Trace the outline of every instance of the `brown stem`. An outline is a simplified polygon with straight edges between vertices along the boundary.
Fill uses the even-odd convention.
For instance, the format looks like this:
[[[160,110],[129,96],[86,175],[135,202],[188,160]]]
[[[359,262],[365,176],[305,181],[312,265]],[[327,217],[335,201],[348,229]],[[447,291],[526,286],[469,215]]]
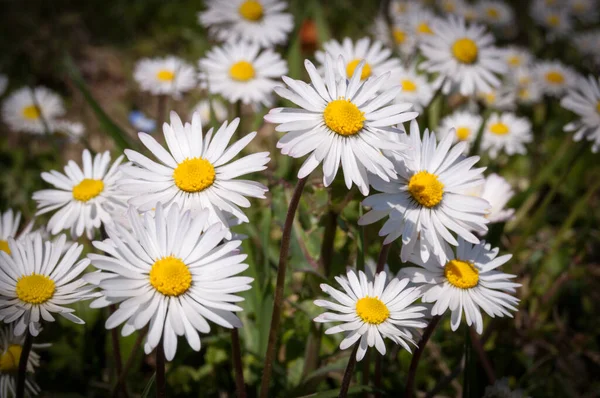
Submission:
[[[424,332],[419,342],[418,341],[418,346],[412,357],[407,380],[405,392],[405,398],[412,398],[414,391],[414,381],[416,374],[416,372],[420,358],[429,339],[433,333],[438,323],[441,318],[442,317],[438,315],[433,317]]]
[[[356,342],[349,358],[348,362],[343,378],[342,384],[340,389],[339,398],[346,398],[348,393],[349,386],[353,377],[354,369],[356,362],[356,355],[360,342]]]
[[[166,390],[165,367],[165,358],[163,342],[163,338],[162,337],[156,349],[156,397],[161,398],[166,398]]]
[[[16,394],[16,398],[24,398],[25,394],[25,385],[27,368],[27,364],[30,352],[32,347],[33,341],[33,337],[29,331],[28,326],[26,330],[25,340],[23,344],[21,353],[19,361],[17,377]]]
[[[114,398],[118,397],[119,390],[122,384],[124,390],[126,387],[124,382],[129,371],[132,365],[136,355],[140,347],[143,340],[147,333],[147,327],[138,332],[138,335],[131,350],[130,354],[124,366],[122,371],[119,375],[116,383],[112,391],[112,397]]]
[[[299,204],[302,192],[307,181],[307,177],[298,180],[292,196],[286,217],[282,234],[279,260],[271,324],[269,332],[268,343],[265,359],[265,365],[261,382],[260,398],[267,398],[269,389],[271,375],[277,340],[278,331],[281,315],[283,303],[284,287],[293,223],[294,217]]]
[[[380,355],[376,355],[375,362],[375,367],[374,386],[376,391],[375,392],[375,398],[380,398],[381,396],[382,374],[382,356]]]
[[[238,329],[234,328],[231,331],[232,344],[232,348],[233,364],[235,372],[236,392],[238,398],[246,398],[246,392],[244,380],[243,369],[241,354],[240,341],[239,336]]]
[[[477,333],[473,327],[470,327],[471,342],[473,347],[477,353],[480,362],[485,372],[488,379],[489,384],[494,384],[496,380],[495,374],[492,366],[489,360],[486,355],[484,350],[483,345]]]
[[[381,251],[380,251],[375,274],[382,272],[384,269],[385,264],[387,261],[388,256],[391,248],[391,243],[387,244],[385,244],[381,247]]]
[[[122,360],[120,346],[119,335],[117,327],[116,328],[111,329],[111,335],[113,354],[117,379],[123,372]],[[120,387],[122,396],[126,398],[128,397],[125,384],[122,383],[118,385]],[[109,306],[109,311],[111,315],[118,309],[114,303]]]
[[[362,382],[363,385],[368,386],[370,382],[370,372],[371,352],[367,351],[363,360]],[[373,397],[373,394],[367,392],[366,396],[369,397]]]

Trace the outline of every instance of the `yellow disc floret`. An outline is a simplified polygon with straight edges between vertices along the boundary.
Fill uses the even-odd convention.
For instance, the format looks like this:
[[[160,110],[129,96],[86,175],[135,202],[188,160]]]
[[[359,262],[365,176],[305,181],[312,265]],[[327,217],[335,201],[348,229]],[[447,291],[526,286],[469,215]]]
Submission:
[[[458,288],[467,289],[477,286],[479,279],[479,270],[470,262],[455,259],[448,262],[444,267],[444,275],[448,282]]]
[[[599,114],[600,112],[600,101],[598,101],[596,105],[596,109]]]
[[[173,81],[175,74],[173,71],[167,70],[160,70],[156,75],[157,79],[161,81],[168,82]]]
[[[547,81],[554,84],[561,84],[563,83],[565,79],[562,73],[561,73],[557,71],[551,71],[545,74],[545,76]]]
[[[252,0],[248,0],[243,2],[240,6],[238,10],[241,16],[247,20],[252,21],[260,21],[263,17],[264,11],[262,6],[259,1]]]
[[[104,184],[102,180],[91,179],[85,178],[80,183],[73,187],[72,194],[74,199],[82,202],[86,202],[92,199],[101,194],[104,189]]]
[[[417,32],[421,34],[433,34],[433,32],[427,23],[423,22],[421,22],[417,27]]]
[[[30,105],[28,106],[27,106],[22,109],[22,113],[24,118],[30,120],[37,120],[41,115],[41,113],[39,109],[36,105]]]
[[[521,65],[521,61],[520,57],[513,55],[514,56],[510,56],[507,60],[508,64],[514,67],[520,66]]]
[[[0,250],[5,252],[6,253],[10,255],[11,253],[11,251],[7,240],[0,240]]]
[[[400,29],[396,28],[392,32],[394,40],[396,44],[400,44],[404,43],[406,39],[406,35],[404,31]]]
[[[18,298],[22,301],[31,304],[42,304],[52,298],[55,292],[55,284],[53,280],[44,275],[34,273],[27,276],[23,276],[18,279],[16,285],[16,293]]]
[[[216,175],[214,166],[207,160],[203,158],[187,158],[176,167],[173,173],[173,177],[178,188],[184,191],[192,193],[202,191],[208,188],[215,182]]]
[[[355,59],[350,62],[347,65],[346,69],[347,77],[350,78],[352,77],[357,67],[362,60],[363,59]],[[360,78],[363,80],[367,78],[371,75],[371,68],[369,64],[370,63],[365,62],[365,63],[362,70]]]
[[[498,9],[491,7],[486,10],[486,12],[487,16],[494,20],[498,19],[499,15]]]
[[[416,91],[417,88],[416,84],[412,81],[407,79],[403,79],[401,82],[402,89],[403,91],[412,92]]]
[[[510,132],[509,128],[506,124],[499,122],[491,125],[489,129],[491,133],[498,135],[505,135],[509,133]]]
[[[9,373],[16,372],[18,369],[19,361],[21,356],[22,350],[22,346],[14,344],[10,345],[4,353],[0,354],[0,372],[5,373]]]
[[[414,200],[423,206],[430,208],[435,206],[440,203],[443,197],[443,192],[444,185],[438,180],[437,176],[426,171],[421,171],[410,178],[408,186],[408,190]]]
[[[346,136],[357,134],[363,127],[365,119],[364,112],[361,112],[351,101],[340,98],[340,99],[332,101],[326,107],[323,114],[326,125],[333,131],[341,135]]]
[[[477,60],[478,52],[478,48],[476,43],[472,39],[466,38],[463,38],[456,40],[452,47],[452,52],[455,58],[460,62],[466,64],[473,64]]]
[[[190,287],[192,283],[192,275],[185,263],[181,260],[173,256],[169,256],[160,259],[155,262],[150,270],[149,277],[151,285],[159,292],[167,296],[178,296],[185,293]]]
[[[456,135],[459,140],[463,141],[468,139],[470,135],[470,129],[467,127],[458,127],[456,130]]]
[[[356,303],[356,312],[359,317],[365,322],[370,324],[377,325],[382,323],[387,320],[390,314],[389,310],[385,304],[377,297],[365,297],[360,299]]]
[[[232,65],[229,71],[230,77],[234,80],[243,82],[251,80],[255,77],[255,70],[251,62],[244,61],[239,61]]]

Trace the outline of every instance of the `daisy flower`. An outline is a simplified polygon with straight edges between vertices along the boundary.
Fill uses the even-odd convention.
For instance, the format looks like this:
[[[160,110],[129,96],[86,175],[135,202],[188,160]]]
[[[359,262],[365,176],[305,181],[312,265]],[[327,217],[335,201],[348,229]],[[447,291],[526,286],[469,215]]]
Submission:
[[[566,132],[571,132],[575,131],[574,140],[578,141],[585,137],[588,140],[593,142],[592,151],[597,152],[600,147],[600,78],[596,78],[589,76],[588,78],[580,77],[574,87],[568,90],[567,94],[561,101],[561,106],[573,112],[579,117],[578,121],[569,123],[563,127]]]
[[[515,21],[514,12],[510,5],[506,4],[504,1],[494,0],[485,0],[479,2],[477,5],[477,9],[481,20],[494,28],[501,28],[513,25]]]
[[[507,202],[513,197],[514,192],[510,184],[503,178],[494,173],[488,176],[483,184],[470,189],[465,192],[470,195],[480,197],[488,201],[491,207],[486,217],[491,223],[505,222],[513,218],[515,210],[513,209],[505,209]]]
[[[163,131],[168,150],[147,133],[138,133],[140,140],[159,162],[154,161],[138,152],[128,149],[124,153],[132,163],[123,166],[122,170],[126,177],[119,181],[120,188],[130,196],[129,203],[143,212],[153,209],[158,201],[164,204],[178,203],[182,208],[197,211],[209,209],[209,223],[221,222],[227,226],[230,215],[244,222],[250,221],[239,207],[249,207],[251,202],[245,197],[265,198],[266,187],[258,182],[247,180],[237,180],[236,177],[266,169],[266,164],[270,161],[268,152],[253,153],[231,162],[247,145],[257,135],[254,131],[227,147],[239,124],[239,118],[234,119],[231,123],[224,122],[214,134],[212,128],[204,136],[199,113],[194,113],[191,123],[183,124],[176,112],[171,112],[170,117],[171,124],[163,124]]]
[[[33,220],[25,226],[21,232],[17,234],[20,224],[21,216],[21,212],[17,211],[16,214],[11,208],[5,212],[0,214],[0,250],[10,254],[10,249],[8,243],[9,238],[13,238],[16,240],[20,240],[31,232],[34,224]]]
[[[413,34],[418,44],[421,43],[425,40],[434,36],[434,32],[432,28],[437,19],[438,19],[434,13],[428,9],[420,8],[421,7],[410,9],[401,19],[402,23],[406,25],[408,30]]]
[[[373,187],[382,193],[372,195],[363,200],[363,205],[373,208],[359,220],[359,225],[371,224],[387,216],[388,218],[378,235],[385,236],[384,245],[402,237],[401,259],[404,263],[415,248],[420,254],[425,262],[432,254],[442,262],[452,253],[449,244],[456,246],[458,244],[452,232],[473,243],[478,243],[479,239],[469,231],[473,230],[482,233],[487,231],[485,215],[490,206],[486,200],[466,195],[462,193],[467,188],[481,184],[483,168],[473,169],[472,167],[480,158],[461,156],[467,145],[464,141],[451,147],[456,132],[450,131],[438,144],[434,134],[426,130],[421,141],[418,124],[413,120],[410,127],[410,135],[405,139],[412,149],[411,158],[403,159],[395,158],[395,168],[398,173],[398,178],[389,182],[374,178],[372,182]]]
[[[434,303],[431,312],[431,316],[442,315],[449,309],[451,313],[451,329],[456,332],[461,322],[462,314],[464,314],[467,325],[475,327],[477,333],[481,334],[483,330],[482,310],[492,317],[513,317],[509,311],[517,311],[515,307],[520,300],[508,293],[516,293],[516,288],[522,285],[510,281],[515,275],[505,274],[496,269],[510,260],[512,254],[498,256],[499,250],[484,241],[474,245],[459,238],[456,250],[446,261],[440,262],[432,256],[428,261],[423,261],[419,255],[413,255],[410,260],[419,267],[409,267],[401,269],[400,274],[421,287],[423,294],[421,299],[423,303]]]
[[[236,43],[242,41],[246,41],[257,44],[261,47],[272,47],[286,42],[288,35],[294,27],[293,15],[283,12],[287,7],[287,3],[283,1],[271,0],[233,0],[229,1],[213,0],[206,0],[207,10],[198,14],[199,23],[209,29],[209,33],[219,41],[230,41]]]
[[[107,255],[89,254],[92,264],[101,271],[85,275],[88,280],[100,286],[103,297],[91,303],[92,309],[119,303],[119,307],[106,321],[106,329],[112,329],[123,324],[122,335],[126,336],[150,324],[144,348],[148,355],[163,338],[165,356],[169,361],[174,358],[177,348],[177,336],[185,336],[188,343],[193,350],[200,351],[201,344],[198,332],[208,333],[211,329],[207,320],[226,328],[239,328],[243,325],[234,313],[243,309],[234,304],[244,300],[234,294],[250,289],[251,277],[235,276],[247,269],[248,265],[243,263],[247,256],[239,253],[240,240],[222,242],[228,232],[219,222],[205,229],[209,213],[205,211],[193,218],[190,210],[183,212],[176,203],[167,208],[157,203],[154,215],[147,213],[141,217],[134,207],[129,208],[129,220],[132,232],[117,224],[106,229],[109,239],[92,243]]]
[[[514,87],[516,94],[516,101],[520,104],[529,105],[537,103],[541,100],[543,95],[540,81],[530,67],[520,67],[515,72],[510,74],[508,80],[508,84]]]
[[[424,40],[421,46],[421,50],[426,59],[421,65],[421,68],[431,73],[440,73],[433,87],[443,84],[443,93],[448,94],[453,87],[457,87],[461,95],[471,95],[481,91],[486,92],[499,86],[501,82],[497,75],[505,73],[506,67],[501,60],[501,52],[493,46],[494,38],[490,33],[486,33],[485,27],[477,24],[467,25],[463,19],[451,15],[448,19],[435,21],[432,26],[434,34]]]
[[[516,107],[516,101],[517,93],[514,87],[508,85],[504,85],[497,88],[498,89],[493,89],[487,92],[480,92],[476,95],[487,108],[491,108],[499,110],[514,110]]]
[[[111,157],[109,151],[95,155],[93,159],[89,151],[85,149],[82,154],[83,170],[71,159],[64,168],[64,174],[54,170],[40,174],[42,179],[56,188],[38,191],[33,194],[33,199],[38,202],[38,210],[35,216],[58,210],[50,219],[48,223],[48,229],[51,234],[57,234],[64,229],[69,229],[73,238],[82,236],[85,230],[88,239],[92,239],[94,231],[103,224],[112,224],[112,214],[120,207],[125,207],[124,194],[117,189],[117,181],[122,177],[119,166],[124,156],[120,156],[109,168]]]
[[[270,49],[261,50],[257,44],[250,44],[243,42],[225,44],[223,47],[216,47],[210,50],[203,59],[198,62],[203,75],[207,80],[208,89],[210,93],[219,94],[232,103],[241,101],[245,104],[261,104],[268,106],[272,101],[272,91],[278,84],[278,79],[288,71],[287,64],[279,54]]]
[[[600,54],[597,50],[600,46],[600,29],[590,30],[592,31],[581,32],[575,33],[572,38],[574,44],[577,49],[584,57],[589,59],[595,67],[600,66]]]
[[[444,13],[454,14],[458,14],[463,6],[465,5],[465,1],[463,0],[437,0],[437,5],[440,10]]]
[[[573,22],[567,8],[561,7],[548,7],[544,1],[534,1],[531,6],[530,15],[536,23],[546,29],[547,33],[547,40],[552,41],[558,37],[568,36],[573,31]]]
[[[405,16],[412,12],[418,10],[423,9],[423,5],[421,2],[412,0],[392,0],[389,5],[389,11],[393,19]]]
[[[340,349],[345,350],[357,342],[359,346],[356,355],[356,361],[362,360],[368,347],[375,347],[381,355],[386,355],[386,348],[383,338],[388,338],[411,352],[409,344],[416,346],[413,336],[417,333],[416,329],[424,328],[428,325],[423,320],[426,307],[412,305],[420,296],[420,290],[415,287],[406,288],[410,280],[393,278],[386,284],[386,272],[380,272],[371,280],[360,270],[357,277],[355,271],[349,270],[346,276],[334,277],[343,290],[338,290],[326,284],[320,284],[321,289],[336,301],[317,300],[313,303],[318,306],[334,312],[326,312],[313,319],[319,323],[340,322],[342,323],[326,329],[325,334],[345,333],[345,337],[340,344]]]
[[[527,118],[519,117],[513,113],[495,113],[490,116],[485,125],[481,145],[482,151],[487,152],[492,159],[496,158],[499,152],[503,150],[507,155],[522,154],[526,154],[525,144],[531,142],[533,138],[531,130],[531,123]]]
[[[599,8],[598,0],[569,0],[568,5],[571,15],[572,15],[583,23],[586,24],[592,24],[598,21],[599,12]]]
[[[64,234],[54,241],[44,241],[40,234],[33,234],[20,241],[9,238],[10,255],[0,250],[0,319],[7,323],[15,322],[14,334],[20,336],[28,330],[32,336],[37,336],[41,329],[41,321],[52,322],[56,319],[50,313],[57,313],[78,325],[85,322],[73,314],[74,310],[63,305],[97,297],[97,294],[92,292],[93,287],[88,286],[84,280],[76,278],[89,266],[89,259],[78,260],[84,246],[74,243],[65,251],[66,238]]]
[[[439,140],[443,139],[448,134],[453,133],[453,143],[455,143],[463,141],[469,143],[465,148],[465,153],[468,152],[468,149],[471,144],[476,138],[483,121],[482,116],[466,111],[455,111],[455,112],[443,118],[440,123],[439,132]]]
[[[508,68],[513,70],[517,69],[521,67],[525,67],[530,66],[533,60],[533,56],[530,51],[524,48],[516,46],[508,46],[500,49],[502,57]]]
[[[28,87],[24,87],[13,92],[6,98],[2,106],[2,116],[3,120],[11,130],[41,135],[52,132],[54,128],[54,123],[57,118],[64,115],[65,111],[63,101],[59,95],[45,87],[40,86],[32,89]]]
[[[388,136],[389,127],[417,118],[417,112],[407,112],[413,105],[405,103],[390,105],[400,90],[400,86],[388,88],[382,94],[376,94],[389,79],[389,73],[361,82],[364,61],[360,62],[349,82],[345,77],[345,62],[339,57],[337,75],[331,58],[328,54],[325,61],[325,79],[323,80],[312,63],[305,59],[305,66],[311,79],[312,85],[286,77],[282,78],[289,88],[278,87],[274,90],[282,97],[287,99],[304,109],[288,108],[274,108],[265,117],[266,121],[279,124],[275,131],[288,132],[277,143],[283,154],[296,158],[310,154],[299,170],[298,178],[305,178],[323,161],[323,181],[326,187],[332,184],[341,163],[346,185],[349,190],[354,182],[365,196],[369,191],[369,179],[367,172],[377,175],[385,181],[396,176],[392,162],[380,154],[382,149],[404,151],[406,147]]]
[[[426,77],[417,73],[416,68],[416,63],[407,68],[400,67],[392,71],[390,77],[390,84],[395,85],[400,84],[402,89],[396,98],[397,103],[411,103],[416,111],[421,112],[430,104],[434,94],[433,90]]]
[[[136,81],[140,86],[141,90],[151,93],[153,95],[170,95],[176,99],[181,98],[182,94],[189,91],[197,86],[196,73],[193,67],[180,58],[172,56],[161,58],[146,58],[141,60],[136,63],[133,76]]]
[[[228,112],[226,105],[221,100],[217,99],[205,99],[198,102],[191,112],[192,115],[197,112],[198,112],[200,116],[200,120],[202,125],[207,125],[211,123],[211,107],[217,122],[221,123],[226,120]]]
[[[576,82],[577,76],[576,72],[572,68],[565,65],[558,61],[541,61],[536,66],[534,72],[537,76],[540,82],[543,92],[548,95],[555,97],[562,97],[569,88],[573,87]]]
[[[407,57],[412,55],[416,49],[416,45],[415,34],[407,28],[407,26],[401,18],[396,18],[393,23],[391,32],[387,22],[384,17],[378,16],[375,20],[372,30],[375,39],[388,47],[393,47],[397,48],[401,55]]]

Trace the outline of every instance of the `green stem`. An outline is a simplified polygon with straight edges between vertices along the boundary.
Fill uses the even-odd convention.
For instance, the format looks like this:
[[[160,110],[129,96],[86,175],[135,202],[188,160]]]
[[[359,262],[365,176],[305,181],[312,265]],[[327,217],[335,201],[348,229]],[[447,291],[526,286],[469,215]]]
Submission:
[[[119,335],[117,327],[116,328],[111,329],[111,335],[113,355],[115,368],[117,380],[123,372],[123,367],[120,346]],[[125,385],[121,383],[120,386],[122,396],[127,398],[128,394],[126,390]],[[109,313],[112,315],[117,309],[116,304],[111,304],[109,307]]]
[[[408,375],[405,390],[405,397],[409,398],[413,397],[414,393],[414,382],[419,361],[427,343],[434,331],[441,318],[442,317],[438,315],[433,317],[428,325],[424,331],[422,336],[418,344],[417,348],[413,354],[411,361]]]
[[[475,370],[474,366],[474,362],[472,356],[472,347],[470,335],[470,328],[465,325],[465,339],[464,346],[465,366],[463,376],[463,398],[471,398],[473,394],[473,387],[471,382],[473,378],[473,374]]]
[[[236,389],[236,393],[238,398],[246,398],[246,391],[243,372],[239,334],[237,328],[233,328],[231,331],[232,345],[232,353],[235,375]]]
[[[351,382],[354,373],[354,369],[356,364],[356,355],[360,342],[355,343],[351,354],[350,355],[346,369],[343,378],[342,384],[340,389],[339,398],[346,398],[348,393],[349,386]]]
[[[166,398],[166,389],[165,366],[165,357],[164,350],[163,339],[162,336],[156,350],[156,398]]]
[[[127,375],[133,363],[133,361],[140,347],[144,337],[146,336],[148,328],[146,327],[140,330],[132,348],[129,356],[123,368],[121,373],[119,375],[116,383],[112,390],[112,397],[117,398],[120,390],[120,386],[123,385],[123,389],[127,388],[124,383]]]
[[[25,398],[25,386],[27,367],[28,360],[31,350],[33,342],[33,337],[29,331],[28,327],[25,332],[25,340],[23,344],[18,366],[17,380],[16,389],[16,398]]]

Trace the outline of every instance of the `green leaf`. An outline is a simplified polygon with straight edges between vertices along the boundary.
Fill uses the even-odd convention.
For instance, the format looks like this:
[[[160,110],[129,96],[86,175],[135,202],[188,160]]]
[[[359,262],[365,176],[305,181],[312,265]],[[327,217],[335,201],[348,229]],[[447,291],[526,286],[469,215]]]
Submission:
[[[329,390],[303,396],[298,398],[333,398],[338,397],[339,393],[339,389],[332,389],[334,390]],[[351,395],[364,392],[373,392],[374,390],[373,388],[368,386],[363,385],[351,386],[348,391],[348,395]]]
[[[146,385],[141,395],[142,398],[146,398],[150,396],[150,393],[155,383],[156,373],[155,371],[153,374]]]

